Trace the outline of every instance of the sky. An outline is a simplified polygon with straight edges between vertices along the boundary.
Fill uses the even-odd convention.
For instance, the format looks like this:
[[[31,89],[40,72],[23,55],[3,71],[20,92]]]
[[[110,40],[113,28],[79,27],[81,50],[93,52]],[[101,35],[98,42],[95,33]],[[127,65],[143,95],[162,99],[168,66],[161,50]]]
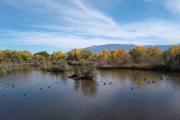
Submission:
[[[147,45],[163,45],[180,44],[180,0],[0,0],[0,49],[29,50],[33,52],[45,50],[50,52],[60,50],[67,51],[73,48],[83,48],[94,45],[113,44],[124,44]]]

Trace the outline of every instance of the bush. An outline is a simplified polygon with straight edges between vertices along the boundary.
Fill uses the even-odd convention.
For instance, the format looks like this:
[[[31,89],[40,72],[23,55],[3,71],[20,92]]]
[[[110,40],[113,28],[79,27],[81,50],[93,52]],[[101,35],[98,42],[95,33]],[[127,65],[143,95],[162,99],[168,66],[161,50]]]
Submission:
[[[94,80],[95,78],[96,73],[95,75],[96,71],[95,73],[96,67],[94,64],[87,63],[84,63],[83,65],[78,68],[76,66],[75,68],[73,72],[74,72],[73,75],[72,75],[68,78],[73,78],[75,80]]]

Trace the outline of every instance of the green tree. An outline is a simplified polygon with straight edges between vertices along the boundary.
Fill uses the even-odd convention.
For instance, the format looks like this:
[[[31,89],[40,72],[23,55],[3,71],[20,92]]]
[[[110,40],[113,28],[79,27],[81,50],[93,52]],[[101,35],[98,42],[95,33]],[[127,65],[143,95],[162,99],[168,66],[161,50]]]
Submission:
[[[46,58],[48,58],[50,56],[48,52],[44,51],[40,51],[42,52],[38,52],[34,54],[35,56],[38,55],[42,56]]]

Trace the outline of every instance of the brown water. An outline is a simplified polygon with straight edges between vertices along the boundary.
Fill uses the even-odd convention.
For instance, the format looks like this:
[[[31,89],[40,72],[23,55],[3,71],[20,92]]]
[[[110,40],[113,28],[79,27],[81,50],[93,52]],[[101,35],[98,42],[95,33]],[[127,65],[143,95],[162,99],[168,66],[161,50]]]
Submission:
[[[95,81],[76,81],[66,78],[67,74],[54,74],[42,72],[37,70],[32,69],[14,73],[0,77],[0,120],[180,120],[180,75],[176,73],[169,73],[151,72],[143,71],[121,70],[101,71],[97,71],[97,77]]]

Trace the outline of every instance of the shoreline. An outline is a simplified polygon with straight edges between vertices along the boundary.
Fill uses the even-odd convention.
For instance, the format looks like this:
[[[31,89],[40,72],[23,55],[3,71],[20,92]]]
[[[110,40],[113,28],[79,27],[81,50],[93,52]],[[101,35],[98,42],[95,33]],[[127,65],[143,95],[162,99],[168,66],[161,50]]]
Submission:
[[[117,65],[113,64],[115,65],[104,64],[96,63],[91,63],[96,65],[96,69],[101,70],[122,70],[120,69],[125,70],[139,70],[150,71],[169,72],[173,72],[180,73],[180,70],[176,69],[174,70],[169,67],[171,66],[163,65],[145,64],[131,64]],[[17,71],[19,69],[27,67],[33,67],[33,64],[29,63],[18,64],[8,63],[2,63],[4,64],[0,64],[0,74],[4,74],[9,73],[15,71]],[[81,63],[75,64],[67,64],[70,66],[81,66]],[[40,66],[36,66],[39,68],[40,68]],[[48,71],[51,72],[53,71]]]
[[[173,72],[180,73],[180,70],[178,69],[172,69],[170,66],[166,65],[146,64],[128,64],[118,65],[114,64],[114,65],[99,63],[95,62],[91,62],[91,64],[95,64],[96,65],[96,69],[103,70],[119,70],[117,69],[121,70],[122,69],[127,70],[125,69],[130,70],[137,70],[152,71],[158,71],[169,72]],[[81,63],[77,63],[77,62],[74,64],[72,63],[68,65],[75,66],[81,66]]]
[[[138,64],[141,66],[134,65],[130,65],[126,66],[127,65],[123,66],[125,65],[120,66],[122,65],[118,66],[109,65],[107,66],[97,66],[97,69],[104,70],[116,70],[114,69],[118,70],[122,70],[120,69],[127,70],[137,70],[152,71],[158,71],[162,72],[160,71],[165,72],[173,72],[180,73],[180,70],[176,69],[175,70],[171,69],[169,66],[163,65],[151,66],[145,67],[140,65],[142,64]]]
[[[30,63],[23,63],[19,64],[15,63],[2,63],[4,64],[0,64],[0,74],[6,74],[17,70],[23,68],[27,67],[31,67],[33,65]]]

